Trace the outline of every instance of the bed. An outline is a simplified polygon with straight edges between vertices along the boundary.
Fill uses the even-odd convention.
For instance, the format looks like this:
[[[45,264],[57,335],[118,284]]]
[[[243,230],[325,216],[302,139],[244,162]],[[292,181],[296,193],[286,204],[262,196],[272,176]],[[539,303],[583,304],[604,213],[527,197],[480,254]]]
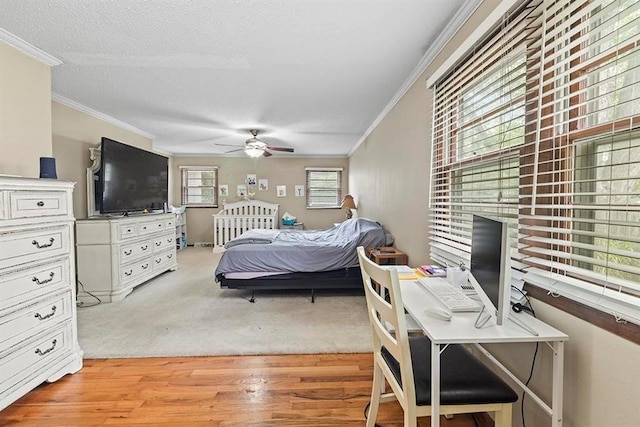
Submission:
[[[261,290],[290,289],[308,289],[312,291],[312,303],[316,289],[362,289],[362,281],[356,251],[357,246],[372,247],[384,246],[389,243],[389,237],[380,223],[364,218],[351,218],[327,230],[296,230],[256,229],[247,231],[235,238],[228,241],[215,273],[215,278],[222,288],[230,289]],[[254,302],[254,291],[250,300]]]

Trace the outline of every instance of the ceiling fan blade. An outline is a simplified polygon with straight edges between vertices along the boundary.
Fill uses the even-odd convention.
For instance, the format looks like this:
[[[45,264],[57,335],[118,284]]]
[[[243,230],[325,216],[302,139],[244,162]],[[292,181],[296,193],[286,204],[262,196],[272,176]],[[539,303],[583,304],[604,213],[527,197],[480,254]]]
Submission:
[[[225,154],[241,151],[243,150],[243,148],[239,148],[239,149],[232,150],[224,152],[224,154]]]
[[[293,153],[295,149],[291,148],[283,147],[279,147],[267,146],[266,148],[270,150],[276,151],[280,151]]]
[[[214,143],[214,145],[218,146],[222,146],[239,147],[244,147],[244,145],[236,144],[228,144]]]
[[[269,152],[269,151],[265,150],[262,155],[264,157],[269,157],[273,155]]]

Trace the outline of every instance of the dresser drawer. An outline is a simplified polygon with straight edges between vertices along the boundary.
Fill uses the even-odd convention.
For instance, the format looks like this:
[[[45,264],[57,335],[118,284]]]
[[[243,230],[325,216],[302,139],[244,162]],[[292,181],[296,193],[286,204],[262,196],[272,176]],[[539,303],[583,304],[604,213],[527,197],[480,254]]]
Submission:
[[[176,263],[175,254],[173,251],[169,251],[162,254],[157,254],[159,255],[154,256],[153,263],[153,267],[154,271],[165,269],[170,265]]]
[[[121,268],[120,277],[121,283],[125,285],[137,278],[143,275],[149,274],[153,269],[152,265],[152,261],[149,257],[148,259],[141,260],[128,265]]]
[[[9,193],[10,216],[12,219],[64,215],[68,214],[67,196],[67,192],[58,192],[54,191],[48,192],[43,192],[17,191]]]
[[[47,228],[31,230],[27,232],[15,232],[0,234],[0,268],[4,268],[44,259],[52,257],[65,255],[70,252],[71,242],[71,232],[69,226],[59,226],[57,227]]]
[[[118,233],[119,239],[125,239],[134,237],[138,235],[137,230],[135,224],[123,224],[117,226]]]
[[[175,244],[175,237],[172,235],[168,235],[154,239],[153,245],[154,251],[155,253],[167,250],[168,248],[172,248]]]
[[[2,347],[6,349],[11,347],[17,343],[37,334],[54,325],[72,317],[71,303],[72,305],[71,290],[67,292],[26,307],[18,311],[2,317],[0,317],[0,337],[2,337]]]
[[[175,228],[176,224],[176,220],[174,219],[170,219],[165,221],[165,229],[171,229]]]
[[[121,247],[120,252],[120,264],[123,265],[128,263],[138,258],[150,255],[153,251],[153,242],[147,240],[136,242],[136,243]]]
[[[155,221],[150,221],[138,224],[138,235],[146,235],[160,231],[165,230],[165,220],[157,220]]]
[[[52,263],[32,267],[26,270],[21,270],[8,274],[0,276],[0,313],[5,309],[15,305],[23,301],[32,301],[45,294],[66,288],[70,288],[70,260],[66,258]]]
[[[39,337],[28,342],[23,346],[0,356],[0,382],[1,386],[0,393],[4,393],[22,381],[30,377],[37,375],[37,372],[53,362],[60,357],[69,353],[72,348],[72,327],[70,322],[66,322],[53,329],[43,334]]]

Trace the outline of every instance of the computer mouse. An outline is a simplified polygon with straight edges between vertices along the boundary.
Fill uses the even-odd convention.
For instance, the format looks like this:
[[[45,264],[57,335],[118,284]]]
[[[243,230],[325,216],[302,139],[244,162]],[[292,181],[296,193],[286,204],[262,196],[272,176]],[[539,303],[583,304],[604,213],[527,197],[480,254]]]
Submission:
[[[425,314],[430,317],[442,320],[447,320],[447,321],[451,320],[452,314],[449,310],[443,307],[429,307],[425,309]]]

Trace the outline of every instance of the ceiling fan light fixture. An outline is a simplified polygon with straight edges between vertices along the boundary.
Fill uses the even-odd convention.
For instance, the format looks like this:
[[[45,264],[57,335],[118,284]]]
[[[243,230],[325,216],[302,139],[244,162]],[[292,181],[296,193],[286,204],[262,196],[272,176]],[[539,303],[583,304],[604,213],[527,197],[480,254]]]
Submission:
[[[249,146],[247,146],[244,150],[245,154],[246,154],[250,157],[255,158],[260,157],[264,154],[264,150],[257,147]]]

